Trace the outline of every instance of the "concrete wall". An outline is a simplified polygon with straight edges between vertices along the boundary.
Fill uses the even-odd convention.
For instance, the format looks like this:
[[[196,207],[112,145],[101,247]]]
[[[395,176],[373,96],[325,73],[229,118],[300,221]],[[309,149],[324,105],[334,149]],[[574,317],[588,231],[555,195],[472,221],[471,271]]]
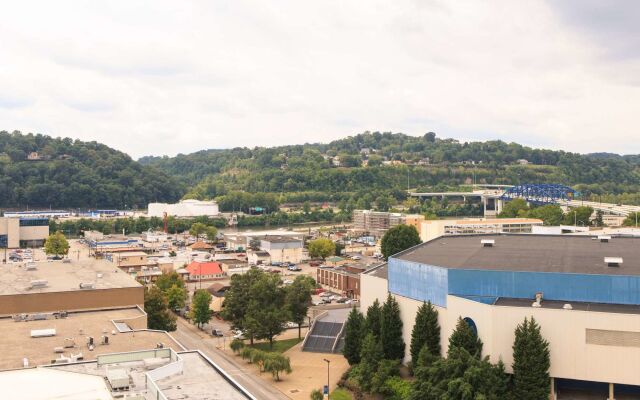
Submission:
[[[81,290],[61,292],[28,293],[22,294],[6,295],[0,296],[0,315],[7,315],[21,313],[46,312],[50,311],[91,309],[132,306],[137,305],[143,307],[144,303],[144,288],[141,286],[137,287],[91,290]]]
[[[302,248],[294,248],[290,249],[277,249],[269,251],[271,262],[280,263],[284,262],[288,262],[297,264],[301,262],[303,254],[302,253]]]
[[[19,248],[20,235],[19,218],[0,218],[0,235],[7,235],[8,244],[7,245],[8,248]]]
[[[520,307],[493,306],[453,296],[448,296],[446,308],[438,307],[441,330],[442,354],[446,354],[449,337],[455,328],[458,317],[469,317],[475,322],[480,339],[484,342],[483,355],[489,355],[493,364],[502,359],[509,373],[513,362],[512,351],[515,327],[527,317],[534,317],[541,326],[543,335],[550,344],[551,358],[550,373],[552,377],[621,384],[638,385],[640,381],[640,341],[636,340],[605,345],[587,343],[586,334],[587,329],[623,332],[627,336],[640,337],[640,317],[636,314],[621,314],[555,309]],[[406,356],[404,362],[410,361],[409,348],[412,328],[420,301],[396,295],[400,308],[403,322],[403,335],[406,345]],[[385,298],[381,292],[382,287],[371,276],[363,279],[362,311],[366,310],[376,297],[382,302]],[[614,338],[620,334],[604,332]]]
[[[366,313],[367,308],[372,305],[377,298],[381,304],[383,302],[387,299],[388,289],[387,280],[373,275],[363,273],[360,276],[361,291],[360,302],[360,308],[361,312]]]
[[[45,240],[49,235],[49,226],[23,226],[19,228],[19,240]]]

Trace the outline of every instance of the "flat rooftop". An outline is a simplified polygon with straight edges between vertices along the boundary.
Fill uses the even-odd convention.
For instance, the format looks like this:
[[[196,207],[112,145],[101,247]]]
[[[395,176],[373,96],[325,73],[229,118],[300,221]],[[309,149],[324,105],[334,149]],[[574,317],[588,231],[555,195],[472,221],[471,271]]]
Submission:
[[[640,238],[614,237],[607,243],[600,242],[596,237],[555,235],[508,234],[444,236],[419,245],[393,258],[453,269],[467,269],[567,273],[613,275],[640,275]],[[604,262],[605,257],[623,257],[623,263],[618,267],[609,267]],[[495,240],[493,247],[483,247],[480,240]]]
[[[160,390],[168,400],[190,399],[195,400],[247,400],[248,397],[232,384],[200,353],[195,351],[177,353],[183,361],[183,371],[155,381]],[[102,365],[98,365],[97,362],[76,364],[61,365],[48,368],[57,370],[77,373],[79,377],[89,375],[106,377],[108,370],[120,369],[126,371],[133,383],[128,390],[118,392],[124,394],[136,394],[148,400],[157,399],[149,389],[149,385],[145,377],[146,373],[170,362],[170,360],[166,359],[154,367],[146,366],[144,361],[131,361]],[[107,386],[105,381],[103,385]]]
[[[389,264],[385,263],[374,267],[364,272],[365,274],[377,277],[383,279],[387,280],[388,278],[388,265]]]
[[[61,354],[54,352],[54,348],[64,346],[64,338],[73,338],[76,346],[72,348],[65,348],[63,353],[65,357],[82,352],[85,361],[95,359],[97,355],[108,353],[122,352],[147,349],[154,349],[158,343],[162,343],[166,346],[178,351],[183,349],[165,332],[143,330],[119,333],[112,320],[120,320],[145,317],[143,313],[139,308],[124,308],[120,309],[85,312],[75,312],[69,313],[67,318],[17,322],[10,318],[0,318],[0,331],[2,335],[0,342],[0,369],[23,368],[23,358],[27,358],[30,366],[49,364],[52,359],[59,358]],[[43,329],[56,329],[56,335],[49,337],[31,338],[31,330],[40,330]],[[91,335],[94,339],[95,346],[93,351],[89,351],[87,344],[87,339]],[[109,345],[100,345],[101,335],[109,336]],[[116,334],[111,334],[114,329]]]
[[[548,300],[543,299],[541,302],[541,308],[554,309],[562,309],[566,304],[570,304],[573,310],[596,312],[616,313],[627,314],[640,314],[640,305],[611,304],[587,302]],[[493,304],[497,306],[520,307],[531,307],[534,300],[530,299],[512,298],[507,298],[499,297]]]
[[[104,289],[137,287],[141,286],[134,278],[118,269],[114,264],[105,260],[81,259],[65,263],[61,261],[35,262],[37,270],[27,270],[24,263],[6,264],[0,265],[0,296],[5,295],[55,292],[78,291],[88,289],[80,289],[80,283],[94,283],[94,289]],[[47,284],[43,287],[31,288],[29,283],[35,280],[46,280]]]

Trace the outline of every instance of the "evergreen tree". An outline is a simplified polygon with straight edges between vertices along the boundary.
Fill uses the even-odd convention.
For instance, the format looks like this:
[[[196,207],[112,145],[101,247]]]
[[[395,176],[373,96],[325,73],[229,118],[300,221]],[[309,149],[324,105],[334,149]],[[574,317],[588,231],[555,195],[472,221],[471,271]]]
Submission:
[[[404,358],[405,344],[402,335],[402,331],[403,325],[400,314],[400,309],[398,304],[394,297],[389,293],[387,299],[382,308],[380,330],[380,339],[382,343],[385,358],[392,360],[398,359],[401,360]]]
[[[366,317],[366,331],[373,333],[375,337],[380,337],[381,314],[382,310],[378,299],[375,299],[372,305],[368,307]]]
[[[364,338],[362,342],[362,346],[360,358],[361,361],[358,367],[359,368],[357,376],[358,382],[361,388],[366,392],[370,391],[373,378],[378,368],[379,363],[384,357],[382,345],[379,339],[371,333],[368,333]]]
[[[449,339],[449,344],[448,353],[450,354],[453,348],[463,348],[470,354],[479,358],[481,357],[483,344],[481,340],[477,336],[476,332],[474,332],[466,321],[465,321],[459,316],[456,327]]]
[[[364,330],[365,322],[363,315],[354,307],[350,313],[345,326],[345,342],[343,352],[344,355],[350,365],[356,364],[360,362],[360,355]]]
[[[438,321],[438,312],[430,301],[424,304],[418,309],[414,326],[412,330],[412,335],[410,347],[411,361],[415,364],[419,356],[420,351],[425,347],[434,356],[439,357],[441,352],[440,347],[440,327]]]
[[[550,391],[550,379],[549,375],[550,361],[550,352],[548,342],[542,337],[540,327],[532,316],[530,321],[525,318],[524,322],[518,325],[515,331],[515,340],[513,346],[513,377],[514,387],[513,391],[516,398],[523,400],[540,400],[548,398],[548,394]]]

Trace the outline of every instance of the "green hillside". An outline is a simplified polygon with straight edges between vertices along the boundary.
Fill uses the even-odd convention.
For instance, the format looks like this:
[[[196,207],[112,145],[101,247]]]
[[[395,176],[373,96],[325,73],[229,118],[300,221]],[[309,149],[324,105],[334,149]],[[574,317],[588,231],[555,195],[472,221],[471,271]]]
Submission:
[[[84,142],[67,138],[54,138],[47,136],[0,131],[0,208],[34,208],[38,207],[83,208],[100,208],[145,207],[149,201],[173,201],[179,199],[184,193],[185,188],[179,185],[177,180],[152,166],[144,166],[133,160],[126,154],[96,142]]]
[[[329,201],[345,201],[354,207],[367,206],[379,202],[383,204],[405,200],[407,187],[420,190],[444,190],[471,183],[504,184],[551,182],[571,185],[589,197],[603,195],[612,202],[624,198],[631,203],[639,200],[635,194],[640,190],[640,157],[601,153],[590,155],[531,148],[514,143],[495,141],[470,143],[438,138],[432,132],[420,137],[389,133],[368,132],[325,144],[311,144],[249,149],[209,150],[173,157],[145,157],[139,161],[185,180],[191,187],[185,196],[195,198],[218,198],[223,209],[242,209],[257,205],[273,208],[278,202]],[[339,166],[332,165],[332,158],[337,156],[341,162]],[[248,193],[260,193],[259,198]]]

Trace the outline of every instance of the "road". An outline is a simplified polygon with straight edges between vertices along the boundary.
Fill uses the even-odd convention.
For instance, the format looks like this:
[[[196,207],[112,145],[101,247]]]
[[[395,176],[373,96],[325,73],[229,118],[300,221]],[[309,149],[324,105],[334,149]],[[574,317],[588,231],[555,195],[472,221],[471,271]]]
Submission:
[[[277,389],[263,380],[248,373],[229,355],[214,347],[215,340],[181,318],[177,319],[177,330],[171,335],[189,350],[200,350],[221,368],[254,396],[260,400],[289,400],[289,398]]]

